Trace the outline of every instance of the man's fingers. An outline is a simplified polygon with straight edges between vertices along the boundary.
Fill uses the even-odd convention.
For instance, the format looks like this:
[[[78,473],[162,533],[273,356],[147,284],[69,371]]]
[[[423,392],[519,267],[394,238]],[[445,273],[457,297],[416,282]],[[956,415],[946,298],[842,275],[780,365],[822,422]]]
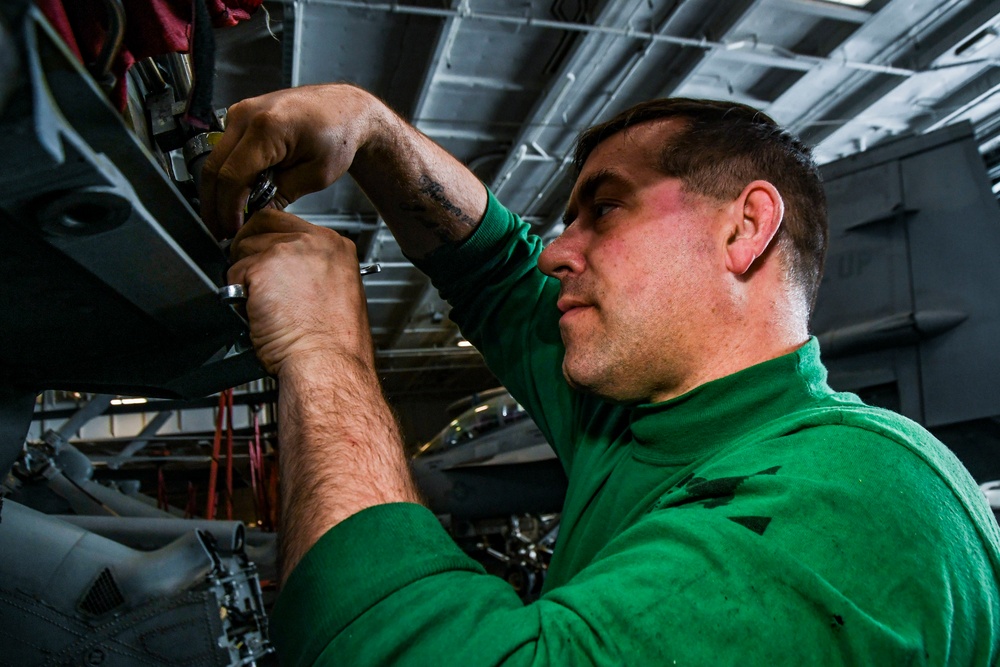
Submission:
[[[278,244],[294,242],[298,237],[297,233],[275,232],[251,235],[243,239],[238,243],[234,242],[230,249],[230,259],[234,262],[238,262],[247,257],[259,254]]]
[[[252,256],[247,256],[231,265],[228,270],[226,276],[228,285],[242,285],[247,294],[249,291],[249,284],[247,275],[247,271],[252,261]]]
[[[244,116],[236,112],[238,105],[234,105],[228,117],[226,131],[214,146],[205,161],[202,169],[199,195],[202,219],[218,238],[231,238],[238,228],[238,224],[224,223],[217,214],[218,200],[217,194],[218,172],[226,162],[245,131]]]
[[[320,191],[326,188],[343,175],[349,165],[345,163],[343,157],[333,154],[317,157],[284,168],[280,167],[274,170],[272,179],[277,188],[276,200],[280,203],[282,208],[308,194]]]
[[[266,207],[254,214],[240,229],[233,239],[234,245],[241,240],[255,235],[273,232],[296,232],[317,229],[314,225],[293,214],[285,212],[276,208]]]
[[[329,248],[342,246],[348,240],[335,232],[312,224],[294,215],[276,209],[266,208],[254,214],[238,232],[230,245],[230,260],[237,261],[249,256],[262,253],[279,244],[302,242],[313,240],[311,244],[314,248],[325,246]],[[349,251],[344,249],[354,259],[357,251],[352,245]]]
[[[244,222],[244,206],[261,173],[268,169],[277,191],[275,201],[282,207],[306,194],[324,189],[344,174],[352,164],[359,145],[358,114],[363,107],[356,90],[353,95],[345,94],[352,89],[345,87],[314,87],[273,93],[234,104],[229,110],[227,130],[204,163],[201,191],[202,218],[217,236],[229,237],[235,234]]]
[[[278,129],[271,115],[265,112],[255,112],[250,103],[235,104],[231,111],[231,123],[205,162],[202,179],[202,215],[208,225],[218,234],[225,236],[233,236],[243,223],[243,210],[252,187],[262,172],[284,159],[287,151],[282,131]]]
[[[261,173],[270,166],[271,161],[261,150],[260,142],[247,133],[241,136],[238,141],[214,172],[215,179],[211,190],[214,196],[209,213],[223,231],[233,234],[244,224],[243,212],[252,187]]]

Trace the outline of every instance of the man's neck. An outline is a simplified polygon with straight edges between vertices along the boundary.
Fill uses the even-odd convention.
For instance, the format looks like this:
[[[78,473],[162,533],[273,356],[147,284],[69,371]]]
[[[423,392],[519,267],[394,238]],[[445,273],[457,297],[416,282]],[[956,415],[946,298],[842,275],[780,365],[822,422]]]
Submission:
[[[728,336],[724,344],[710,345],[701,352],[701,363],[697,364],[697,370],[686,375],[683,381],[655,392],[650,398],[650,402],[660,402],[680,396],[704,384],[733,374],[750,367],[793,352],[798,349],[808,341],[809,335],[803,326],[801,330],[776,332],[773,328],[770,332],[762,331],[759,335],[748,337]]]

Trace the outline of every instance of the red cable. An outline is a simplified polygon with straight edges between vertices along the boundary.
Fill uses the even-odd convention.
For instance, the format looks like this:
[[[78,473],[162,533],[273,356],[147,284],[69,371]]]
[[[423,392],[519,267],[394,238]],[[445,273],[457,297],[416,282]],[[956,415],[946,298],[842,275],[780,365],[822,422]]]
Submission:
[[[248,441],[248,448],[250,471],[250,477],[255,515],[258,521],[261,522],[261,508],[259,495],[258,472],[257,445],[259,441],[259,422],[257,409],[255,408],[252,413],[252,419],[254,430],[254,437]]]
[[[258,468],[259,472],[260,500],[262,509],[263,521],[263,528],[268,531],[274,531],[274,521],[272,513],[272,504],[268,493],[267,482],[268,465],[265,456],[265,443],[262,439],[258,444],[258,457],[259,463]]]
[[[253,478],[255,495],[262,526],[265,530],[272,530],[271,516],[266,487],[267,483],[266,476],[266,465],[264,457],[264,447],[261,435],[259,419],[259,408],[253,413],[254,438],[252,442],[253,452],[252,459],[254,463],[255,474]]]
[[[225,392],[227,397],[227,422],[226,445],[227,452],[226,481],[226,520],[232,520],[233,516],[233,449],[234,445],[233,430],[233,389],[230,389]]]
[[[194,517],[197,507],[196,490],[193,482],[189,480],[188,483],[188,497],[185,512],[185,518],[189,519]]]
[[[205,514],[205,518],[209,520],[214,519],[216,502],[216,481],[218,470],[222,431],[222,424],[225,402],[225,392],[220,392],[215,434],[213,441],[213,447],[210,468],[210,472]]]
[[[157,508],[167,512],[168,506],[166,484],[162,465],[158,469]]]
[[[271,512],[271,523],[272,529],[276,531],[280,530],[282,503],[281,505],[280,484],[280,458],[276,457],[271,460],[268,478],[268,501]]]

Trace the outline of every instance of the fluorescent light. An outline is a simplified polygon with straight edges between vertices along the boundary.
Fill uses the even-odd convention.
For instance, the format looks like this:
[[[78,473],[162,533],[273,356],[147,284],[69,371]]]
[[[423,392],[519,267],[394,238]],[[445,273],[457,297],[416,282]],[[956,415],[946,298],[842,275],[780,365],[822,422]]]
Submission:
[[[823,0],[832,4],[838,4],[861,8],[867,5],[872,0]]]
[[[472,343],[468,341],[463,339],[457,342],[457,346],[460,347],[472,347]]]
[[[474,411],[475,413],[479,413],[488,410],[489,406],[487,405],[483,405],[476,407]]]
[[[113,405],[129,405],[142,404],[147,403],[147,398],[119,398],[117,399],[112,399],[110,403]]]

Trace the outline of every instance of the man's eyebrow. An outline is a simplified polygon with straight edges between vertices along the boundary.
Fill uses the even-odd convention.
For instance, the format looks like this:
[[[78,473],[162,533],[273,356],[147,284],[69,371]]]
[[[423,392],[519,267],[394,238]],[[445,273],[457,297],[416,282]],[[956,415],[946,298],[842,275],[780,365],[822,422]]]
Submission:
[[[575,200],[578,202],[587,202],[593,199],[596,195],[597,190],[602,186],[608,184],[627,184],[627,179],[615,171],[610,169],[601,169],[587,176],[577,187]],[[563,214],[563,223],[567,226],[570,222],[572,203]]]

